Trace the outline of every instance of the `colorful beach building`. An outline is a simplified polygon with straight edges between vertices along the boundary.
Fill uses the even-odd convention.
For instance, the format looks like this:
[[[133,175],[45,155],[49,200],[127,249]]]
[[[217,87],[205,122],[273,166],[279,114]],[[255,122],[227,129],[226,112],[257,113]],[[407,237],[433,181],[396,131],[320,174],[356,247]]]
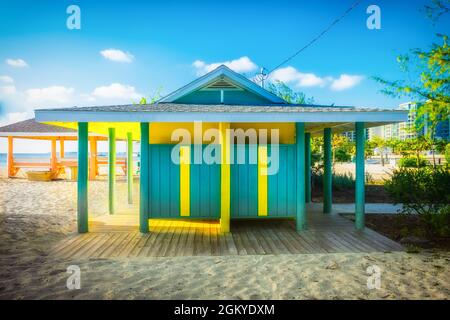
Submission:
[[[249,219],[294,218],[298,232],[304,230],[308,225],[306,203],[311,201],[311,152],[310,141],[312,136],[323,136],[324,175],[323,188],[324,195],[323,214],[329,214],[332,208],[332,134],[355,130],[356,150],[355,228],[364,229],[365,181],[364,156],[365,132],[367,128],[406,121],[407,111],[331,106],[290,104],[243,76],[223,65],[152,104],[82,107],[35,110],[36,121],[78,131],[78,227],[79,233],[88,232],[88,182],[89,170],[88,149],[89,135],[93,133],[107,136],[109,141],[109,171],[110,213],[114,214],[115,150],[115,139],[140,140],[140,187],[139,210],[140,232],[147,233],[152,219],[212,219],[220,221],[220,230],[225,233],[230,231],[230,219]],[[128,155],[133,154],[132,143],[128,143]]]

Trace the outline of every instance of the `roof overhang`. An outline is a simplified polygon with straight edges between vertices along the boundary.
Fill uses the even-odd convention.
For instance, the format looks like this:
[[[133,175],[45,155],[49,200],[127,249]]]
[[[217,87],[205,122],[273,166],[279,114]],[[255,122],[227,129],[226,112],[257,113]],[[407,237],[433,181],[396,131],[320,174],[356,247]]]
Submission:
[[[0,138],[4,138],[11,137],[18,139],[22,139],[45,140],[51,140],[56,138],[58,140],[78,140],[78,132],[40,132],[36,133],[32,132],[0,132]],[[89,133],[89,137],[94,137],[99,140],[106,140],[108,136],[101,134],[93,133]]]
[[[36,120],[40,122],[191,122],[195,121],[212,122],[269,122],[273,123],[282,122],[329,123],[353,123],[357,122],[374,123],[378,125],[406,121],[408,112],[396,110],[388,111],[375,111],[353,110],[310,112],[204,112],[163,112],[159,111],[155,112],[149,111],[118,112],[110,111],[67,111],[55,109],[53,110],[35,110]]]

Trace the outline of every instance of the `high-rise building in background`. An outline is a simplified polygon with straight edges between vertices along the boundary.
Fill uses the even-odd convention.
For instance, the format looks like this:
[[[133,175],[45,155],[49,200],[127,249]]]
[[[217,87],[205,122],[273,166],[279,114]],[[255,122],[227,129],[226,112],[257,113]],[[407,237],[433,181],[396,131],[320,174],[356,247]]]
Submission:
[[[417,117],[417,111],[420,106],[413,102],[399,104],[399,110],[408,110],[409,112],[407,121],[368,129],[366,136],[369,140],[376,136],[378,136],[386,140],[393,139],[398,139],[403,140],[423,135],[427,133],[430,127],[426,123],[422,125],[416,121]],[[435,134],[436,138],[450,141],[450,119],[446,119],[438,124]],[[343,134],[351,141],[354,141],[354,132],[350,131]]]

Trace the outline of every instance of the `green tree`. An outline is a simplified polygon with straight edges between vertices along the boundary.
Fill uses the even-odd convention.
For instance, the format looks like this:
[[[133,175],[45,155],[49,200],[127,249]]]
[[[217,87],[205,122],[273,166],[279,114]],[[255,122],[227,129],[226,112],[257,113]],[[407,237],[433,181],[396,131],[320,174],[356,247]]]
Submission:
[[[405,141],[405,149],[410,151],[415,157],[416,159],[417,167],[419,167],[421,162],[421,155],[426,151],[430,149],[430,141],[424,137],[423,136],[419,136],[419,137],[406,140]]]
[[[445,159],[448,167],[450,164],[450,143],[446,145],[445,150]]]
[[[409,54],[398,56],[398,61],[401,69],[405,75],[405,79],[392,81],[373,76],[374,80],[385,86],[382,92],[390,96],[397,97],[408,97],[419,106],[417,114],[417,118],[418,130],[427,125],[428,128],[426,136],[430,143],[433,154],[436,148],[436,141],[435,136],[437,125],[442,121],[448,120],[450,116],[450,47],[448,43],[448,36],[437,33],[437,37],[441,40],[439,44],[433,43],[430,48],[425,50],[419,49],[412,49]],[[450,1],[446,0],[434,0],[431,5],[425,7],[428,16],[432,18],[434,21],[450,11]]]
[[[378,149],[380,156],[381,165],[384,166],[385,162],[385,152],[388,145],[387,141],[382,138],[378,136],[374,136],[369,142],[368,140],[368,148],[374,149]]]
[[[295,91],[283,82],[276,79],[275,81],[267,83],[265,89],[283,99],[288,103],[297,104],[310,104],[314,103],[314,98],[306,98],[306,96],[303,92]]]
[[[146,97],[142,97],[138,104],[134,102],[132,103],[141,105],[148,104],[152,104],[159,100],[162,96],[161,97],[162,86],[160,86],[151,94],[149,95],[148,100]]]
[[[355,153],[355,144],[349,140],[346,136],[335,134],[332,138],[332,151],[333,163],[336,162],[348,162],[352,159],[351,158]]]

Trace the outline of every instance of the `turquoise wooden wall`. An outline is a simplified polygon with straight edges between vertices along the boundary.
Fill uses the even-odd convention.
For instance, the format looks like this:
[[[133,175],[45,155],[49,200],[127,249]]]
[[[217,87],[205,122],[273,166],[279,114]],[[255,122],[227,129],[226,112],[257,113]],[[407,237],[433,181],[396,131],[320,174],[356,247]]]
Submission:
[[[190,216],[197,218],[220,218],[220,184],[221,180],[220,171],[220,164],[207,164],[203,162],[202,164],[194,164],[194,146],[191,146],[190,185]],[[202,145],[202,153],[204,149],[207,145]],[[220,154],[218,156],[220,160]]]
[[[296,159],[295,144],[287,145],[279,145],[279,170],[277,174],[268,176],[268,217],[278,217],[295,216],[296,208]],[[270,157],[273,148],[269,145],[268,152]]]
[[[149,172],[149,197],[150,201],[149,208],[149,218],[163,218],[180,217],[180,172],[179,165],[174,164],[171,160],[171,153],[173,145],[164,145],[166,144],[154,145],[151,144],[149,148],[150,174]]]
[[[257,145],[234,145],[234,160],[231,166],[231,217],[256,217],[258,214],[258,179],[257,164],[250,164],[249,161],[250,153],[257,159]],[[238,158],[239,150],[243,155],[245,151],[245,163],[241,164],[238,163]]]
[[[150,145],[149,150],[150,167],[149,182],[149,218],[180,218],[180,166],[171,162],[171,153],[174,145]],[[257,163],[250,164],[250,157],[257,159],[257,145],[250,145],[234,145],[233,156],[233,163],[231,167],[231,218],[266,218],[258,215],[258,167]],[[194,164],[195,147],[191,145],[190,186],[190,216],[185,218],[210,218],[215,219],[220,218],[220,164]],[[295,145],[279,145],[279,168],[278,173],[268,176],[268,191],[267,195],[268,207],[268,217],[291,217],[295,215],[296,167]],[[269,144],[268,152],[270,157],[273,151]],[[240,154],[244,155],[243,159],[238,158]],[[202,145],[202,152],[206,146]]]

